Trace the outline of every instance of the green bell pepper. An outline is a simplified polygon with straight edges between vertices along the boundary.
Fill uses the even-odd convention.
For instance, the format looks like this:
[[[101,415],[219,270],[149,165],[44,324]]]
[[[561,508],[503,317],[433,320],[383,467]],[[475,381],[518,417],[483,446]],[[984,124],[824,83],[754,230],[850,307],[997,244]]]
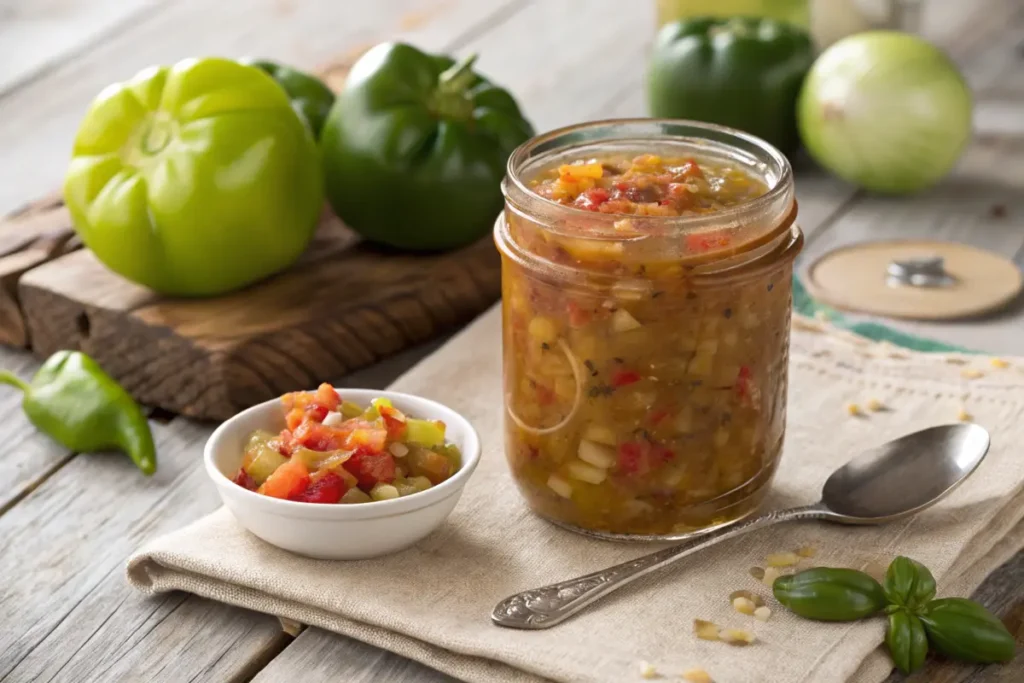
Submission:
[[[328,117],[321,136],[327,194],[336,213],[348,225],[369,240],[411,250],[440,250],[464,246],[490,232],[503,203],[500,187],[509,153],[534,134],[512,96],[472,71],[473,57],[456,64],[449,57],[432,55],[402,43],[384,43],[372,48],[354,65]]]
[[[133,398],[90,357],[78,351],[58,351],[45,361],[28,384],[9,371],[0,371],[0,382],[20,389],[24,394],[22,404],[27,417],[35,426],[70,450],[83,453],[117,448],[126,453],[144,474],[151,475],[156,471],[156,452],[148,421]]]
[[[284,90],[288,96],[295,111],[309,126],[314,136],[318,138],[335,98],[333,91],[321,80],[311,75],[296,69],[267,60],[242,59],[241,63],[257,67],[272,77]]]
[[[768,19],[751,17],[686,19],[666,25],[657,35],[647,70],[647,96],[651,115],[656,117],[698,120],[737,128],[766,140],[787,155],[795,151],[799,143],[796,119],[796,104],[802,83],[814,60],[813,43],[807,32],[793,25]]]
[[[131,280],[166,294],[192,296],[214,295],[248,285],[290,265],[301,255],[313,235],[323,205],[322,173],[315,140],[293,109],[285,92],[265,72],[230,59],[189,59],[172,66],[146,69],[129,81],[108,86],[93,101],[78,130],[64,188],[65,200],[80,238],[108,268]]]

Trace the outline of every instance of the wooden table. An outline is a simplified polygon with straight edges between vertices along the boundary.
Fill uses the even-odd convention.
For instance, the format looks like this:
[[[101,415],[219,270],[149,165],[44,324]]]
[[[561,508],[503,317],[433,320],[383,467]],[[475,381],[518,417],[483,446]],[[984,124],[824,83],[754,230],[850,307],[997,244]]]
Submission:
[[[0,215],[54,188],[62,176],[75,126],[89,100],[109,81],[127,77],[143,66],[199,54],[270,56],[310,68],[383,39],[399,37],[431,50],[480,53],[479,69],[516,92],[539,131],[587,119],[643,115],[642,62],[654,30],[653,1],[600,0],[380,0],[357,2],[282,0],[25,0],[0,4]],[[5,484],[0,491],[0,681],[297,681],[439,681],[451,679],[398,656],[316,629],[283,629],[279,620],[178,593],[149,600],[127,588],[124,578],[124,559],[144,541],[177,528],[213,510],[219,503],[201,468],[198,454],[212,426],[178,418],[153,422],[161,460],[158,476],[144,481],[125,458],[70,454],[36,433],[23,416],[15,392],[0,392],[0,432],[6,445],[0,468]],[[1000,252],[1024,266],[1024,5],[1018,0],[930,0],[925,13],[925,34],[947,47],[964,69],[978,96],[977,137],[956,173],[936,190],[908,199],[881,198],[860,192],[807,165],[797,173],[802,227],[808,238],[803,264],[837,245],[871,238],[927,235],[964,241]],[[998,354],[1024,354],[1024,305],[974,322],[941,325],[900,323],[902,329]],[[1024,611],[1024,552],[991,576],[976,596],[1008,618],[1019,635]],[[918,681],[1023,680],[1024,665],[989,669],[934,664]],[[342,384],[382,387],[437,345],[439,341],[342,380]],[[38,364],[25,353],[0,349],[0,363],[28,377]]]

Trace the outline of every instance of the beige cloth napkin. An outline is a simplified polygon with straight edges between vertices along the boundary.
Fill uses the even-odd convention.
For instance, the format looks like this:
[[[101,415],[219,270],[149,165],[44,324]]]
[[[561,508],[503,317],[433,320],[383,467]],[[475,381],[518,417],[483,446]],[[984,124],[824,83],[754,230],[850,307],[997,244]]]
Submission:
[[[862,449],[925,426],[954,421],[963,407],[994,434],[991,452],[974,476],[940,505],[909,520],[877,528],[850,528],[810,522],[783,525],[718,545],[638,585],[627,588],[555,629],[534,632],[499,629],[488,622],[493,604],[511,593],[592,571],[647,553],[651,547],[598,542],[556,528],[530,515],[511,482],[502,453],[499,312],[493,309],[434,355],[397,381],[394,388],[440,400],[472,419],[483,438],[483,459],[446,526],[416,547],[389,557],[355,563],[306,560],[265,544],[241,529],[224,509],[144,547],[128,561],[128,580],[148,593],[181,590],[335,631],[401,654],[468,681],[640,681],[639,661],[649,661],[662,675],[674,677],[689,667],[703,667],[718,681],[732,683],[821,683],[882,680],[891,668],[882,650],[883,620],[833,625],[804,621],[778,608],[766,624],[733,611],[727,595],[740,587],[769,593],[747,574],[769,554],[813,544],[819,551],[812,564],[878,568],[896,554],[908,554],[932,568],[943,594],[968,594],[985,576],[1024,545],[1024,460],[1019,449],[1024,437],[1024,359],[1008,369],[994,369],[984,357],[968,361],[987,374],[969,380],[945,357],[916,354],[873,343],[799,319],[794,324],[787,445],[768,506],[779,507],[812,502],[829,472]],[[697,639],[691,634],[694,617],[755,631],[760,641],[745,649]],[[845,410],[848,403],[866,404],[871,398],[883,401],[889,409],[853,418]]]

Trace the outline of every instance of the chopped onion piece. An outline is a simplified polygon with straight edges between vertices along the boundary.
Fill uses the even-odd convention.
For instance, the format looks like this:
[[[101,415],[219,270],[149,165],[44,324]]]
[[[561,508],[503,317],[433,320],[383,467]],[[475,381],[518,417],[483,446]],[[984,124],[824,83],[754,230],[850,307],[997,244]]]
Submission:
[[[598,468],[581,461],[570,462],[567,467],[569,475],[573,478],[591,484],[600,484],[606,479],[607,475],[606,470]]]
[[[345,420],[344,416],[339,412],[332,411],[327,414],[323,420],[322,425],[329,427],[336,427],[342,424]]]
[[[556,475],[552,474],[548,479],[547,484],[555,493],[564,498],[571,498],[572,492],[572,485],[564,479]]]
[[[616,455],[614,451],[607,446],[583,439],[580,442],[578,450],[578,456],[581,461],[602,469],[608,469],[616,462]]]
[[[617,333],[625,332],[639,328],[642,326],[629,312],[624,309],[620,308],[613,313],[611,317],[611,326],[613,331]]]
[[[617,440],[614,431],[606,426],[595,423],[591,423],[585,429],[583,433],[583,439],[605,445],[610,446],[616,446]]]

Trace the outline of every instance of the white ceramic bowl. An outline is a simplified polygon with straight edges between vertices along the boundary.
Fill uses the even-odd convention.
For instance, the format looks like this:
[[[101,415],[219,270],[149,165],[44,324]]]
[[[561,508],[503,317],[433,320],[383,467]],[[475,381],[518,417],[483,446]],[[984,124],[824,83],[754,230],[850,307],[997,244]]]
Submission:
[[[222,501],[242,526],[266,542],[295,553],[319,559],[361,559],[385,555],[413,545],[439,527],[454,508],[480,457],[480,440],[471,424],[458,413],[429,399],[396,392],[345,388],[338,390],[344,399],[367,405],[372,398],[388,397],[395,407],[411,417],[441,420],[446,424],[446,438],[460,448],[463,458],[462,466],[451,478],[427,490],[393,500],[347,505],[314,504],[278,499],[257,494],[233,483],[232,479],[240,467],[249,434],[258,429],[278,431],[286,427],[280,399],[274,399],[248,409],[229,419],[216,429],[205,445],[204,458],[207,472],[219,491]]]

